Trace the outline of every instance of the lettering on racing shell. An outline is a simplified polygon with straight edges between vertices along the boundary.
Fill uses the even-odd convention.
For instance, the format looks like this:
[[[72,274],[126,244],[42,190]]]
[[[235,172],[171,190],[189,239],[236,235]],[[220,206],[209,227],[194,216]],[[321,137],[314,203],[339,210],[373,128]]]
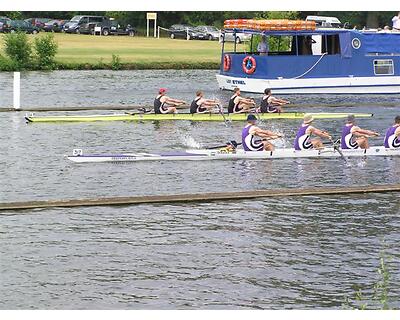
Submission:
[[[137,157],[131,156],[115,156],[111,157],[111,160],[114,161],[120,161],[133,160]]]

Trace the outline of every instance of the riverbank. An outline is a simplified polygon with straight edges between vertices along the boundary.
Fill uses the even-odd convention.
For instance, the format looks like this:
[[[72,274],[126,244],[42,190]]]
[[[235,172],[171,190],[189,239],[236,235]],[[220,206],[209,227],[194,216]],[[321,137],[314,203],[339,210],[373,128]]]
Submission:
[[[216,41],[204,41],[192,40],[188,41],[179,39],[160,38],[160,39],[140,37],[116,36],[101,36],[66,34],[54,34],[56,42],[58,43],[58,52],[56,56],[57,69],[66,70],[109,69],[134,70],[153,69],[218,69],[220,64],[220,55],[221,45]],[[0,53],[4,55],[3,48],[3,35],[0,35]],[[34,37],[42,36],[43,32],[37,35],[29,35],[29,39],[33,41]]]

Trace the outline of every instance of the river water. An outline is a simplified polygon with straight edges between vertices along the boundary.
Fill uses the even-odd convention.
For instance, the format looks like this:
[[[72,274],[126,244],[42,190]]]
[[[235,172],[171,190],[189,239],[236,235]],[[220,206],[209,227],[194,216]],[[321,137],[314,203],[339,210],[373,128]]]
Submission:
[[[269,309],[298,308],[341,308],[346,296],[353,296],[358,287],[367,297],[371,296],[373,287],[380,278],[377,270],[382,250],[389,256],[387,264],[390,270],[390,306],[400,308],[400,255],[398,250],[400,238],[400,193],[344,196],[298,197],[176,205],[151,205],[38,210],[5,213],[0,216],[0,309],[40,308],[53,309],[176,309],[264,308]],[[0,202],[10,201],[228,191],[292,187],[352,186],[357,185],[400,183],[400,158],[353,159],[346,165],[340,159],[212,162],[181,162],[79,165],[68,162],[63,156],[80,147],[86,152],[163,151],[213,145],[233,139],[239,140],[242,124],[171,122],[126,123],[26,124],[21,113],[0,113]],[[167,87],[171,95],[191,101],[194,90],[203,89],[207,96],[227,100],[229,93],[218,91],[213,71],[62,71],[48,73],[30,72],[22,75],[22,105],[26,107],[131,104],[150,105],[158,87]],[[319,96],[287,96],[297,106],[296,111],[374,112],[374,118],[358,120],[360,125],[383,133],[399,112],[399,96]],[[299,121],[263,121],[262,126],[285,133],[286,139],[277,142],[278,146],[291,146]],[[0,107],[12,104],[12,74],[2,73],[0,77]],[[339,136],[342,120],[318,120],[315,125]],[[380,137],[370,141],[374,145],[382,143]],[[104,113],[108,111],[94,111],[81,113]],[[371,301],[370,308],[379,307]]]

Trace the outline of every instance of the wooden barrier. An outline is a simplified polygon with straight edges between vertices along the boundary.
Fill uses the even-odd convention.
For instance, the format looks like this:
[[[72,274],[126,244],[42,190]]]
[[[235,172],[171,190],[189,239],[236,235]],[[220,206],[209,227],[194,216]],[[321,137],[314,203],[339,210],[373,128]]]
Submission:
[[[37,201],[14,202],[0,203],[0,210],[4,215],[7,211],[14,210],[32,209],[39,208],[66,207],[95,206],[129,205],[142,204],[173,203],[203,202],[212,201],[226,201],[241,200],[259,198],[271,198],[293,196],[306,196],[327,195],[350,194],[380,193],[393,192],[400,192],[400,184],[395,184],[391,185],[375,185],[351,187],[342,186],[336,187],[295,188],[263,190],[244,191],[209,193],[161,195],[124,197],[115,197],[88,199],[81,199],[59,200]]]

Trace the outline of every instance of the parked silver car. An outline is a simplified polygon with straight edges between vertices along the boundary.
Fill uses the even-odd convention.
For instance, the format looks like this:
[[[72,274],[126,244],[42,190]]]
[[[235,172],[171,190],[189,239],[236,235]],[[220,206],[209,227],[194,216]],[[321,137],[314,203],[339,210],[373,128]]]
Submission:
[[[199,26],[194,29],[197,33],[197,37],[198,39],[209,40],[219,40],[220,36],[220,30],[217,28],[213,26]]]
[[[251,34],[239,33],[241,32],[239,32],[235,34],[230,32],[228,33],[221,33],[220,38],[220,42],[222,42],[224,38],[225,42],[231,42],[235,41],[236,43],[240,43],[248,41],[250,41],[251,37]],[[224,36],[225,34],[225,38]]]

